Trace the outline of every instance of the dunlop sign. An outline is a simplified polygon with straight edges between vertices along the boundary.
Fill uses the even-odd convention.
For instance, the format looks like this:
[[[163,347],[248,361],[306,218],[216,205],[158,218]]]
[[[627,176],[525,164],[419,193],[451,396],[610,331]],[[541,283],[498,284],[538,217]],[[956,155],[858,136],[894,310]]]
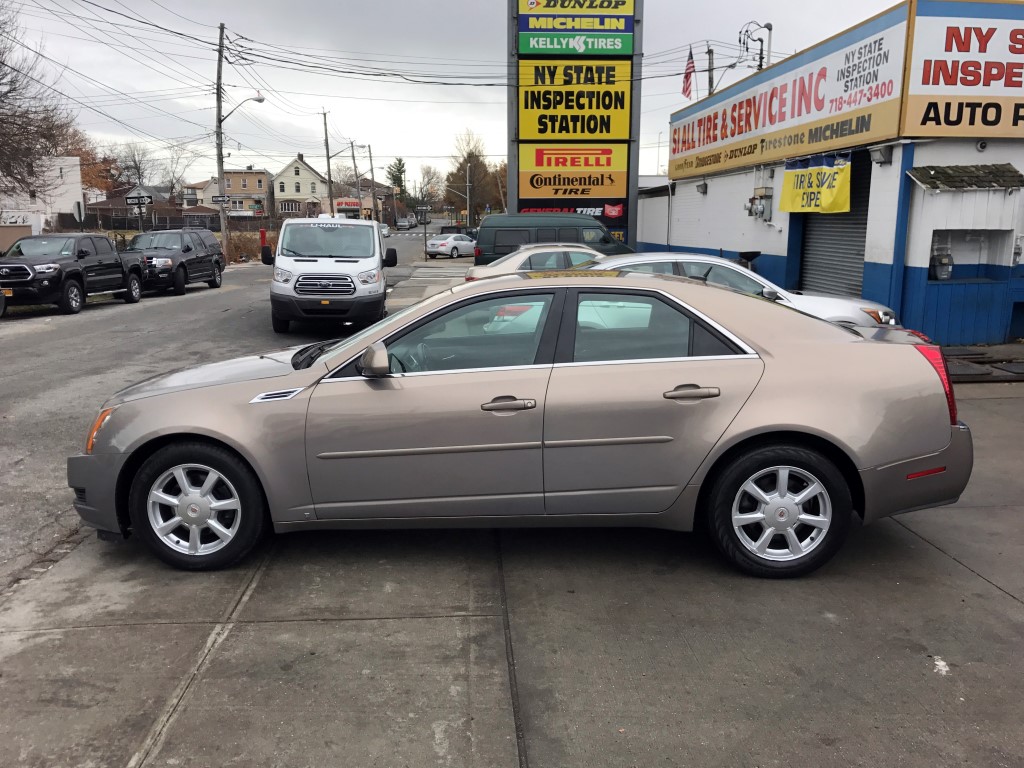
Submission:
[[[518,10],[520,15],[534,14],[549,15],[623,15],[633,16],[635,9],[635,4],[633,0],[519,0]]]
[[[619,198],[627,196],[628,144],[524,144],[520,148],[519,197],[531,199],[567,197],[584,198]]]
[[[631,61],[589,60],[585,62],[566,60],[519,61],[519,131],[521,139],[629,140],[630,133]]]

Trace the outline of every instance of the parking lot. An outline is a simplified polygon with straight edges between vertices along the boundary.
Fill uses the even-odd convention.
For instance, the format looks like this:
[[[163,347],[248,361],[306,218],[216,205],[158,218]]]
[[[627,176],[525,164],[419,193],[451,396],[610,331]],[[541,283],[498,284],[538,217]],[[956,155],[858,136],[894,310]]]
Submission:
[[[63,460],[78,450],[102,400],[127,383],[175,368],[280,347],[269,321],[269,269],[252,264],[229,267],[220,290],[191,286],[185,296],[147,296],[136,306],[102,300],[72,318],[47,309],[14,314],[0,321],[0,707],[0,766],[711,766],[1024,766],[1019,680],[1024,679],[1024,572],[1022,441],[1024,384],[967,385],[958,390],[961,418],[973,428],[976,456],[972,482],[957,506],[902,515],[856,531],[833,562],[810,577],[784,582],[747,579],[723,564],[703,536],[644,530],[505,530],[308,533],[274,537],[241,566],[225,572],[188,574],[161,565],[134,540],[109,544],[78,530]],[[336,327],[300,326],[284,342],[296,344],[337,335]],[[420,258],[411,238],[391,238],[407,276]]]

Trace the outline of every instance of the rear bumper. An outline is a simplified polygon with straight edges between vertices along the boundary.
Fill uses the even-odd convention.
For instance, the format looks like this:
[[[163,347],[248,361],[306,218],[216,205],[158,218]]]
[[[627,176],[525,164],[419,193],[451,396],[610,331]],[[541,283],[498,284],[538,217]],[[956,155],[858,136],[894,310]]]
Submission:
[[[860,471],[860,475],[864,489],[865,500],[864,519],[865,523],[900,513],[955,503],[968,484],[973,468],[973,440],[969,428],[962,423],[951,428],[951,441],[945,448],[937,453],[885,466]],[[935,473],[913,476],[930,471]]]
[[[117,477],[127,456],[120,454],[101,454],[70,456],[67,461],[67,474],[68,486],[75,491],[73,506],[86,524],[97,529],[122,533],[117,517],[115,495]]]
[[[383,291],[381,294],[368,296],[324,299],[310,298],[300,298],[271,294],[271,306],[273,314],[284,319],[297,320],[337,319],[351,321],[368,321],[380,319],[383,313],[386,295]]]

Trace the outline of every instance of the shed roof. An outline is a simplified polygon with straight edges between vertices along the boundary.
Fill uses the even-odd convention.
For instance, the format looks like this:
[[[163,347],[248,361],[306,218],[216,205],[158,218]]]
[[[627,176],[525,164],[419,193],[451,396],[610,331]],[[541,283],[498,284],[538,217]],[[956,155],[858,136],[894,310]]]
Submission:
[[[912,179],[924,189],[951,191],[1024,188],[1024,175],[1011,164],[990,165],[926,166],[912,168],[908,172]]]

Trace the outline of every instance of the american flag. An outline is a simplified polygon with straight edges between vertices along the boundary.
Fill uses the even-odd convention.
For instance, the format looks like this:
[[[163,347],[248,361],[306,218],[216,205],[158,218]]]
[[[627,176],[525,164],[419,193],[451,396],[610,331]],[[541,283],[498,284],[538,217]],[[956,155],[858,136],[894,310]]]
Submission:
[[[691,45],[684,73],[684,77],[682,89],[682,94],[688,99],[692,98],[693,92],[693,85],[694,77],[696,72],[693,54]]]

